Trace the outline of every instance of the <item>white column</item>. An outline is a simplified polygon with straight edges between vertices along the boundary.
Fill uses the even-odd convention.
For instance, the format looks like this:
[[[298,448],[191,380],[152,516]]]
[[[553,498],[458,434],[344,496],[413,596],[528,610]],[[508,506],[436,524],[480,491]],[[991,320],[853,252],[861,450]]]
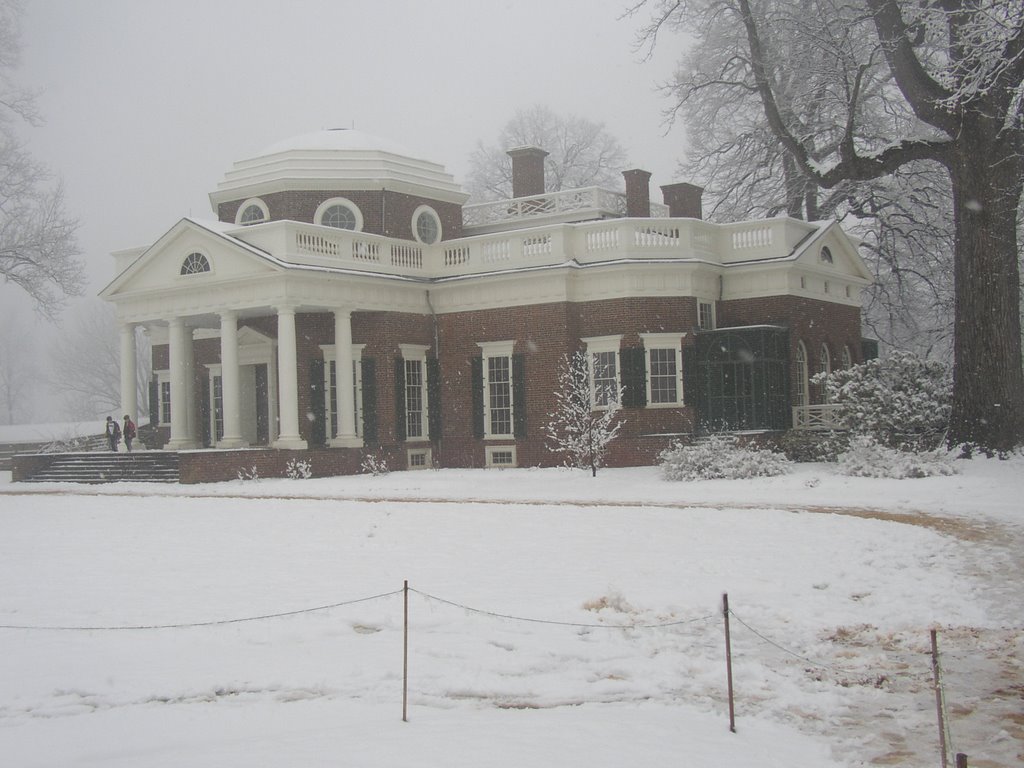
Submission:
[[[335,324],[335,354],[338,419],[337,435],[329,443],[336,447],[362,447],[363,441],[356,435],[354,382],[353,367],[351,318],[351,312],[336,310],[334,314]]]
[[[193,363],[192,330],[185,325],[184,319],[179,317],[169,321],[169,355],[171,387],[171,433],[167,448],[171,450],[185,449],[199,447],[190,430],[190,398]]]
[[[219,448],[235,448],[246,445],[241,433],[240,383],[237,315],[233,312],[227,310],[221,314],[221,376],[223,419],[223,436],[215,445]]]
[[[278,360],[280,433],[273,446],[277,448],[304,449],[308,447],[307,442],[301,439],[299,432],[298,408],[297,348],[296,333],[295,308],[283,307],[277,309],[278,327]]]
[[[120,382],[121,396],[121,414],[118,414],[118,419],[125,414],[129,415],[134,422],[138,422],[137,372],[137,349],[135,331],[135,326],[131,324],[123,324],[120,329],[120,364],[121,378]]]

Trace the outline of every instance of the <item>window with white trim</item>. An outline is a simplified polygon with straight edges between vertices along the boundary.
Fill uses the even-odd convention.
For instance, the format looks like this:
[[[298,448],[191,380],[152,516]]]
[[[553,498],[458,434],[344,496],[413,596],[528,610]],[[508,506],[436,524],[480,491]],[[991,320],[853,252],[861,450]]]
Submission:
[[[246,200],[239,206],[236,218],[236,224],[243,226],[248,226],[261,223],[269,220],[269,210],[264,201],[258,198],[251,198]]]
[[[619,403],[621,388],[619,354],[621,335],[581,339],[587,346],[588,367],[592,408],[599,409],[613,407]]]
[[[324,226],[355,231],[363,231],[363,218],[360,210],[354,202],[345,198],[336,197],[327,200],[320,204],[314,215],[314,223]]]
[[[329,438],[337,438],[339,421],[338,410],[339,399],[337,382],[336,349],[335,345],[321,345],[324,358],[324,383],[326,426],[326,433]],[[362,378],[362,354],[365,344],[352,344],[354,422],[356,436],[363,437]]]
[[[171,422],[171,393],[170,370],[163,371],[153,371],[157,379],[158,413],[159,424],[168,426]]]
[[[415,239],[424,244],[431,245],[438,242],[441,238],[441,224],[439,216],[431,206],[421,205],[414,211],[412,224]]]
[[[701,330],[713,330],[715,327],[715,319],[714,302],[698,301],[698,328]]]
[[[827,345],[823,343],[821,346],[819,356],[819,372],[828,375],[831,371],[831,357]],[[821,393],[821,398],[823,403],[828,403],[828,390],[823,381],[820,387]]]
[[[516,450],[516,446],[487,446],[485,450],[485,455],[486,467],[491,468],[508,468],[517,466]]]
[[[209,260],[205,255],[199,252],[192,252],[185,257],[180,270],[180,275],[190,275],[210,272],[211,268]]]
[[[649,407],[668,406],[678,406],[682,400],[682,386],[681,373],[682,369],[681,354],[682,338],[680,334],[662,334],[641,334],[646,352],[647,386],[647,402]]]
[[[211,443],[215,444],[224,437],[224,406],[222,369],[221,365],[209,365],[209,426]]]
[[[404,364],[404,402],[406,439],[412,441],[428,439],[428,397],[426,377],[426,346],[402,344],[400,348]]]
[[[809,404],[808,393],[808,368],[806,348],[802,341],[798,341],[796,352],[796,404],[799,406],[806,406]]]
[[[484,416],[484,438],[510,438],[514,435],[513,372],[512,356],[514,347],[514,341],[477,343],[482,350],[483,366]]]
[[[407,466],[409,470],[426,469],[432,467],[432,461],[431,448],[426,448],[409,449],[407,452]]]
[[[852,367],[852,357],[851,352],[849,346],[845,345],[844,346],[841,351],[841,364],[843,369],[848,369]]]

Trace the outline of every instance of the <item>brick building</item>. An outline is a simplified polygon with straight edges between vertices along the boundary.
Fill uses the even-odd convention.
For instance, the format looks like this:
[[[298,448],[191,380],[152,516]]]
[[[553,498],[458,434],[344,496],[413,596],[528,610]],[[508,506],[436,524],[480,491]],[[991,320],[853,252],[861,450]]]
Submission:
[[[152,340],[154,375],[148,409],[169,450],[215,449],[204,458],[208,479],[235,476],[229,452],[265,446],[261,458],[272,465],[301,450],[315,457],[316,474],[353,471],[366,451],[385,453],[391,466],[530,466],[556,463],[543,438],[562,357],[579,349],[589,356],[593,406],[602,409],[621,386],[624,428],[613,446],[612,464],[648,464],[671,439],[707,429],[778,430],[813,422],[821,395],[808,380],[817,371],[861,361],[860,290],[872,281],[854,243],[834,222],[804,222],[783,217],[721,225],[701,220],[700,188],[684,183],[662,187],[664,204],[651,202],[647,171],[624,170],[626,194],[595,188],[549,193],[544,190],[544,151],[530,147],[512,149],[514,198],[473,206],[443,166],[417,158],[397,144],[351,130],[329,130],[290,139],[233,165],[210,197],[218,221],[181,220],[149,247],[114,253],[118,275],[101,295],[115,305],[122,327],[123,411],[135,414],[135,328],[142,325]]]

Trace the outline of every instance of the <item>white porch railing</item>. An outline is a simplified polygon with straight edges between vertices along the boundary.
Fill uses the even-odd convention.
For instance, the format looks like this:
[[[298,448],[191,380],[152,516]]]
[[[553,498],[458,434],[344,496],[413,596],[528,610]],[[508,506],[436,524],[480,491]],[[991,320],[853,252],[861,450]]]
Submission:
[[[622,193],[597,187],[588,187],[464,206],[463,211],[463,223],[465,227],[483,226],[550,217],[555,217],[573,213],[589,212],[596,216],[622,217],[626,215],[626,196]],[[651,217],[668,217],[668,209],[665,205],[651,202]]]
[[[234,231],[230,234],[286,261],[314,266],[346,267],[385,274],[433,278],[458,276],[526,267],[552,266],[574,261],[587,264],[628,259],[691,260],[727,264],[787,255],[796,236],[805,233],[808,224],[782,218],[722,225],[686,218],[617,218],[574,223],[555,223],[463,237],[428,245],[406,240],[285,220]],[[522,203],[531,199],[525,198],[507,203]]]
[[[839,406],[834,404],[818,404],[820,405],[797,406],[792,409],[793,418],[792,420],[794,429],[817,431],[844,430],[845,426],[838,418]]]

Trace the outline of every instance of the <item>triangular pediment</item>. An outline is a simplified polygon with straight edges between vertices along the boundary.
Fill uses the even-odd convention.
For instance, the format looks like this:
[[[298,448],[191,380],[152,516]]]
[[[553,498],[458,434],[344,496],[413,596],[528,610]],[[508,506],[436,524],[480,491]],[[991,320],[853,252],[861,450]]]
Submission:
[[[851,277],[873,283],[874,278],[860,254],[858,250],[858,241],[846,234],[837,222],[823,223],[818,231],[801,243],[794,254],[797,260],[802,266],[820,271],[829,271],[842,276]]]
[[[116,301],[118,297],[153,292],[173,293],[190,291],[223,283],[234,283],[249,278],[272,275],[283,271],[284,267],[267,254],[219,229],[218,223],[205,224],[186,218],[181,220],[140,255],[100,293],[103,298]]]

